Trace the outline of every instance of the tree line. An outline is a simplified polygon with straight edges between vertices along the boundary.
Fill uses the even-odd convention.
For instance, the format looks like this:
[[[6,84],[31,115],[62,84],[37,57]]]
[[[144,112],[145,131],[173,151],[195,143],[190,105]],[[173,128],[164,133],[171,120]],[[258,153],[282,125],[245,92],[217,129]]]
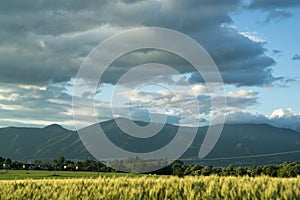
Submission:
[[[151,174],[168,175],[184,176],[188,175],[197,176],[201,175],[206,176],[212,175],[227,176],[247,176],[254,177],[263,175],[273,177],[295,177],[300,175],[300,164],[298,161],[292,162],[284,162],[278,165],[247,166],[235,166],[231,165],[224,167],[202,166],[195,164],[187,164],[179,160],[177,160],[171,164],[159,170],[151,172]],[[112,172],[118,172],[118,171],[105,165],[105,164],[99,161],[91,160],[74,161],[68,160],[63,157],[60,157],[50,162],[44,162],[37,160],[35,160],[29,163],[28,162],[12,161],[11,159],[7,158],[0,157],[0,168],[5,169],[13,169],[20,170],[24,169],[41,170],[47,170],[52,171],[56,170],[85,171]],[[146,167],[142,164],[145,162],[141,159],[135,157],[135,167]],[[128,163],[133,161],[130,159],[126,159],[121,161],[113,161],[120,165],[120,163],[125,166],[128,166]],[[131,172],[135,172],[134,168]],[[137,164],[141,163],[141,165]]]
[[[237,166],[229,165],[225,167],[200,166],[198,165],[185,164],[180,161],[176,161],[174,168],[174,174],[179,176],[190,175],[200,175],[207,176],[211,175],[228,176],[248,176],[252,177],[263,176],[263,175],[273,177],[296,177],[300,175],[300,163],[296,161],[294,162],[284,162],[278,165],[274,165],[250,166],[247,167],[243,166]]]

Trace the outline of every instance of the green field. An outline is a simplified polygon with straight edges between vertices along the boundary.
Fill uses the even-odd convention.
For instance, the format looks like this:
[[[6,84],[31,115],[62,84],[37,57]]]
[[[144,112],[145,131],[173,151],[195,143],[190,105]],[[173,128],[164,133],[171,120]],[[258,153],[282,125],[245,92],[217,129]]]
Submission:
[[[101,174],[101,177],[97,178],[44,179],[40,180],[0,180],[0,200],[11,199],[67,199],[138,199],[185,199],[189,200],[202,199],[300,199],[300,177],[295,178],[247,177],[231,177],[209,176],[187,176],[183,178],[172,176],[141,176],[125,174]],[[96,173],[81,174],[85,177],[95,177]],[[63,172],[61,176],[65,177],[70,174]],[[41,171],[39,178],[41,178]]]
[[[109,173],[99,172],[101,173],[95,172],[89,172],[69,171],[56,171],[58,172],[52,171],[45,171],[31,170],[27,171],[23,170],[0,170],[0,180],[10,180],[31,179],[59,179],[80,178],[92,178],[105,177],[109,177],[130,176],[146,176],[144,175],[137,174],[123,173]]]

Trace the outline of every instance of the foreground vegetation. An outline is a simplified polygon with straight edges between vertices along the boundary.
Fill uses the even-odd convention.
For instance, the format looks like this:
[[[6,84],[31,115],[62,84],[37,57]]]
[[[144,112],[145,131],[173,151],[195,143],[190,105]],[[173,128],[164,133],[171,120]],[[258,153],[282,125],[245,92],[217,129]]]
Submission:
[[[188,176],[183,178],[162,176],[156,177],[142,176],[144,177],[126,177],[104,177],[96,179],[56,179],[34,180],[4,180],[0,181],[0,199],[300,199],[300,177],[296,178],[246,177],[231,177],[209,176]]]

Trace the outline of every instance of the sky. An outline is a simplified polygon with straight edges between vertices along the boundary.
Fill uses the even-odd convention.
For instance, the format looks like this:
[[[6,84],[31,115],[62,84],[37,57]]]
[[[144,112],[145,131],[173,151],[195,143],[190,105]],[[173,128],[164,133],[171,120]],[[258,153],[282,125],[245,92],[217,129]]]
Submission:
[[[76,75],[83,61],[96,46],[107,38],[131,29],[145,27],[159,27],[171,29],[186,34],[204,47],[216,64],[224,81],[226,102],[226,123],[267,123],[274,126],[300,130],[300,53],[299,40],[300,1],[294,0],[171,0],[105,0],[93,1],[67,0],[54,2],[45,0],[33,1],[2,0],[0,7],[0,127],[12,126],[41,127],[56,123],[70,129],[75,129],[72,105],[73,91]],[[128,53],[115,60],[102,77],[96,94],[82,94],[90,100],[95,102],[95,110],[89,110],[83,105],[75,110],[85,119],[95,115],[99,121],[127,115],[134,120],[149,120],[149,116],[159,116],[166,115],[168,122],[183,125],[193,125],[195,119],[200,126],[208,125],[212,117],[219,111],[211,107],[211,99],[224,97],[216,91],[209,91],[199,74],[195,73],[189,63],[177,55],[159,50],[147,49]],[[118,84],[120,77],[134,66],[154,62],[170,66],[179,71],[181,75],[170,73],[160,77],[156,76],[159,71],[157,67],[148,68],[126,83]],[[117,98],[112,107],[112,95],[116,87],[119,87]],[[154,77],[156,84],[140,85],[143,80],[152,80]],[[188,83],[188,88],[180,83],[183,79]],[[193,97],[197,99],[197,105],[192,104]],[[80,125],[84,126],[88,123],[83,120]],[[169,89],[176,88],[176,94]],[[182,101],[185,105],[179,105],[178,101]],[[195,105],[201,110],[196,112]]]

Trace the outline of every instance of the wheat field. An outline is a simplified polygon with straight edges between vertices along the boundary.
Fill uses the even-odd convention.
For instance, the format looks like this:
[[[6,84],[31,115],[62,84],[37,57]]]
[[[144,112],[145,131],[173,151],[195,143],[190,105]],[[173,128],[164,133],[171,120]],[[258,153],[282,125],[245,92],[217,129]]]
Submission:
[[[300,177],[296,178],[281,178],[259,177],[254,178],[248,177],[226,177],[212,176],[186,177],[182,178],[176,177],[152,176],[154,177],[107,177],[95,179],[55,179],[33,180],[4,180],[0,181],[0,199],[65,199],[143,199],[185,199],[189,200],[202,199],[300,199]]]

